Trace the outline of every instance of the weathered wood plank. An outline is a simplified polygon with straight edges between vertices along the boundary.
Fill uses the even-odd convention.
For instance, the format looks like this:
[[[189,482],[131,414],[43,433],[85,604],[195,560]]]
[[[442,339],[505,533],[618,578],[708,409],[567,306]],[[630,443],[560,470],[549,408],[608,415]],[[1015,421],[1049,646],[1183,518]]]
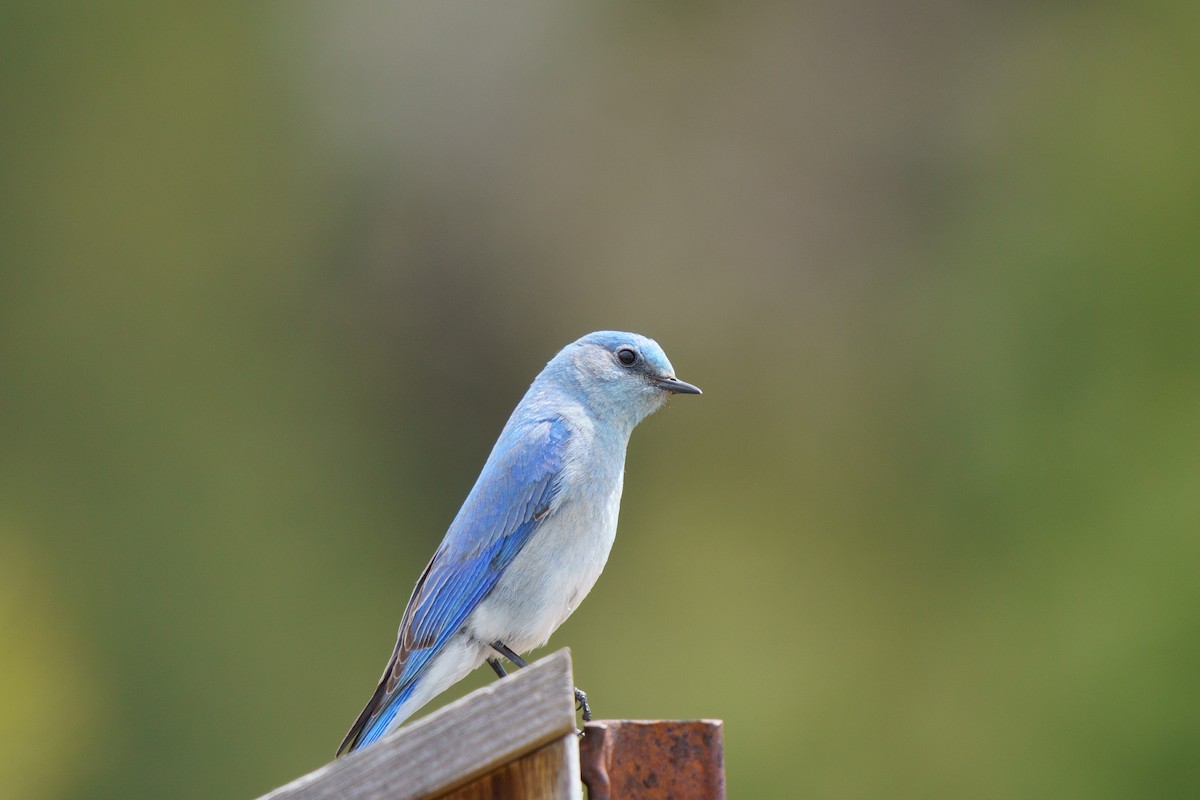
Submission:
[[[578,753],[574,735],[575,715],[570,653],[565,648],[513,674],[476,691],[429,716],[404,727],[383,740],[333,762],[263,796],[260,800],[418,800],[442,795],[554,741],[569,738],[574,754],[571,769],[578,776]]]
[[[466,785],[441,796],[436,800],[582,800],[582,784],[579,777],[578,758],[579,747],[576,735],[572,733],[513,762],[497,768]]]

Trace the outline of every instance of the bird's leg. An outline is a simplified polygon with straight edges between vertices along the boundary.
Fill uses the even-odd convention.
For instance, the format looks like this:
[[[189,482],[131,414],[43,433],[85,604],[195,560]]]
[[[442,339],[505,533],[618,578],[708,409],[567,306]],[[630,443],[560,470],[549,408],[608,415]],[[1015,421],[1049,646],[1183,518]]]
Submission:
[[[495,658],[488,658],[487,662],[489,665],[496,673],[499,678],[506,677],[507,673],[502,664]]]
[[[501,641],[493,642],[491,647],[519,668],[523,668],[529,665],[526,661]]]
[[[519,668],[527,667],[528,663],[501,641],[493,642],[491,647]],[[585,692],[577,687],[574,690],[574,696],[578,707],[582,712],[584,722],[591,721],[592,717],[591,709]],[[497,673],[503,676],[503,668],[496,659],[491,658],[487,661]]]

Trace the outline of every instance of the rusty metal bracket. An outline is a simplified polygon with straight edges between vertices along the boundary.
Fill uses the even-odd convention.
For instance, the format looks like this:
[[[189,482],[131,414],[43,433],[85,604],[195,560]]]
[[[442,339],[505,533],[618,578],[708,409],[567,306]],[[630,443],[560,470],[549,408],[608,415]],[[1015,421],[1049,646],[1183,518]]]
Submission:
[[[584,735],[580,740],[580,763],[583,782],[588,786],[589,800],[723,800],[726,796],[723,745],[723,722],[716,720],[677,721],[599,720],[586,723]]]

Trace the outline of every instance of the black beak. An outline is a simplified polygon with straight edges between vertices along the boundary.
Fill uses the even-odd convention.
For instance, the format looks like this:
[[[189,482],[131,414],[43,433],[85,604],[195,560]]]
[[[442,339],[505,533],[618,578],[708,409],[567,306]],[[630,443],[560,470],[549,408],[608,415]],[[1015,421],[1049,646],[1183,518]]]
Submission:
[[[657,387],[676,394],[691,394],[702,395],[701,389],[696,386],[673,377],[665,377],[663,378],[656,378],[652,381]]]

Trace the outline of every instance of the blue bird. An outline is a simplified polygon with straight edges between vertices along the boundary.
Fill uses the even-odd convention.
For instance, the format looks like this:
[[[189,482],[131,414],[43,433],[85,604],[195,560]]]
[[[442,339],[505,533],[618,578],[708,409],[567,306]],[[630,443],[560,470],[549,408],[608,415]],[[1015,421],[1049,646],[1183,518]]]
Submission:
[[[628,440],[635,426],[676,394],[701,394],[700,389],[675,377],[675,371],[657,342],[635,333],[605,331],[588,334],[562,349],[537,376],[504,427],[475,484],[415,587],[400,623],[398,641],[374,693],[337,749],[339,756],[374,743],[432,699],[487,661],[501,678],[505,673],[499,656],[524,667],[520,654],[544,645],[589,592],[602,571],[615,538]],[[586,719],[591,716],[584,694],[575,690]]]

